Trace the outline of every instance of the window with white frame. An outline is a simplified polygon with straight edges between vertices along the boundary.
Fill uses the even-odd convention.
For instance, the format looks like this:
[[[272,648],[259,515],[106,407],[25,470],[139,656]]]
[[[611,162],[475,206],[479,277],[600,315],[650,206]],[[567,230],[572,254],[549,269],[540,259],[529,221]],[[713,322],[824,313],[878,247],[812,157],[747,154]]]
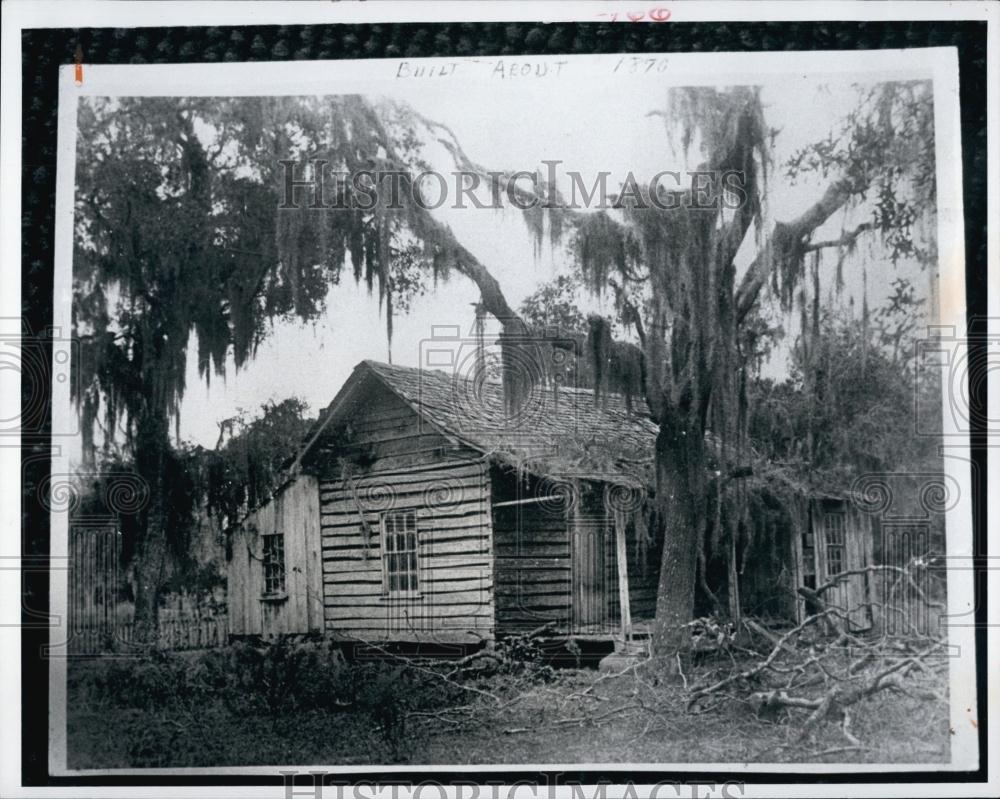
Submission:
[[[269,596],[279,596],[285,594],[285,565],[283,533],[263,535],[263,559],[264,595]]]
[[[382,517],[383,591],[386,596],[394,597],[417,596],[419,588],[418,541],[415,511],[387,512]]]

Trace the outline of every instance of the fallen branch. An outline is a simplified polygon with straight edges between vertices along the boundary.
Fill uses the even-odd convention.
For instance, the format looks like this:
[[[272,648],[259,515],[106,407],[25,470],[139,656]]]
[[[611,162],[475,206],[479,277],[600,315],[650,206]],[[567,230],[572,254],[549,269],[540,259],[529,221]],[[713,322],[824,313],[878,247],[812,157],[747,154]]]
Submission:
[[[392,652],[384,647],[353,635],[350,639],[369,647],[394,660],[399,661],[421,673],[443,682],[457,689],[487,697],[498,705],[503,705],[503,700],[495,694],[477,687],[458,682],[444,674],[422,665],[418,661]]]
[[[778,639],[780,638],[752,619],[746,618],[743,623],[748,629],[769,641],[773,647],[778,645],[788,653],[793,654],[797,654],[796,650]]]
[[[839,612],[835,609],[829,608],[820,613],[809,616],[801,623],[784,634],[776,643],[771,652],[764,661],[750,668],[732,675],[711,685],[700,688],[694,691],[692,697],[692,703],[700,697],[717,691],[738,681],[747,680],[759,674],[769,667],[782,651],[785,644],[809,626],[829,616]]]
[[[743,649],[752,661],[726,674],[714,669],[710,680],[705,680],[687,692],[687,712],[706,713],[733,701],[747,702],[759,719],[774,719],[783,713],[800,716],[804,730],[811,736],[823,722],[835,720],[851,748],[863,748],[861,740],[853,731],[854,707],[867,698],[889,689],[918,700],[948,704],[939,687],[945,684],[938,659],[947,642],[917,629],[908,622],[913,609],[869,602],[850,608],[838,608],[823,601],[823,594],[853,574],[865,574],[880,571],[899,576],[895,583],[913,589],[910,594],[923,602],[923,609],[935,604],[913,583],[912,568],[923,568],[923,563],[917,560],[906,567],[878,565],[843,572],[813,589],[801,586],[797,592],[806,599],[810,615],[798,625],[779,635],[756,620],[744,619],[744,627],[769,646],[766,654]],[[898,614],[906,623],[898,626],[903,634],[889,635],[882,629],[877,637],[850,631],[850,621],[859,609],[881,607],[884,614]],[[804,635],[811,628],[821,635]],[[824,630],[834,634],[824,637]]]

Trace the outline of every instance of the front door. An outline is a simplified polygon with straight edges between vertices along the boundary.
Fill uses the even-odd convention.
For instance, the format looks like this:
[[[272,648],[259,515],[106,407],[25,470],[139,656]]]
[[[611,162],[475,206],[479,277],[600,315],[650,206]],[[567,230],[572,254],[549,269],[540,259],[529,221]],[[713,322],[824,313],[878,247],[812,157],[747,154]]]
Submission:
[[[571,528],[572,620],[571,625],[573,632],[581,634],[606,632],[611,624],[609,601],[609,593],[607,589],[607,545],[610,540],[607,529],[607,521],[604,517],[579,514]]]

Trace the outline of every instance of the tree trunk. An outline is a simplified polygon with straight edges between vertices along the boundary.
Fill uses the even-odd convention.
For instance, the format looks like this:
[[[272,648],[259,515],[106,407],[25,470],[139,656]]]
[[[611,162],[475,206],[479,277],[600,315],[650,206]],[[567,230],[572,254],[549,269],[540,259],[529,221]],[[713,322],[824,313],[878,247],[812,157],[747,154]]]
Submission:
[[[702,535],[706,485],[704,440],[699,423],[675,425],[662,424],[655,444],[657,505],[665,528],[652,644],[654,657],[668,659],[672,668],[676,654],[688,650],[690,640],[688,624],[693,619],[697,566],[698,537]]]
[[[166,469],[170,446],[168,424],[165,419],[148,418],[140,420],[137,426],[136,469],[148,488],[146,505],[138,515],[137,536],[134,559],[135,588],[135,606],[133,624],[133,642],[145,646],[154,646],[158,639],[159,603],[167,566],[166,491]]]
[[[151,646],[156,644],[158,637],[158,615],[160,595],[164,579],[166,559],[166,543],[163,524],[151,524],[146,533],[142,547],[136,551],[135,576],[136,583],[133,639],[136,644]]]

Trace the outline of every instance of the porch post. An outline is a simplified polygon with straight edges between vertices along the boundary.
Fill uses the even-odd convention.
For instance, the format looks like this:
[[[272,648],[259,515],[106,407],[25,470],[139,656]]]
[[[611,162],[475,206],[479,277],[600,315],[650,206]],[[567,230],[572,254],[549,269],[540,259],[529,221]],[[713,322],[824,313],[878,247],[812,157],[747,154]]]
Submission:
[[[626,516],[624,511],[614,509],[612,513],[616,540],[616,555],[618,578],[620,617],[623,643],[627,646],[632,641],[632,629],[630,607],[626,541]]]

